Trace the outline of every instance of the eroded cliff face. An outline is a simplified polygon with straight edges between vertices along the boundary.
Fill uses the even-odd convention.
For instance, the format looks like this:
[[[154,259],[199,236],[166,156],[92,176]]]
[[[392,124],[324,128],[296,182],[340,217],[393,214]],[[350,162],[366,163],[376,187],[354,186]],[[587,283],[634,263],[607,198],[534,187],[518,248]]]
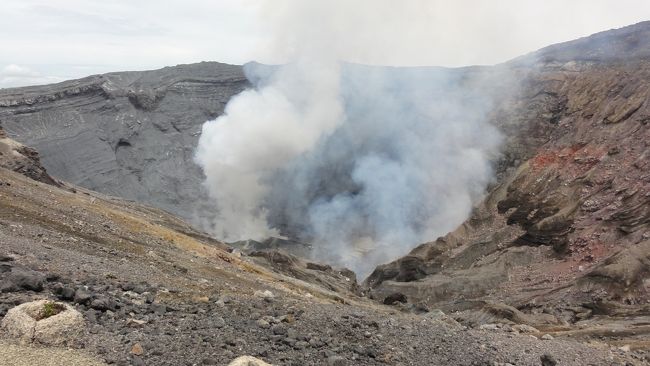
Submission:
[[[589,51],[590,38],[543,50],[534,56],[531,72],[524,77],[522,93],[501,102],[492,119],[508,136],[499,170],[499,181],[464,224],[446,236],[420,246],[403,258],[377,268],[365,283],[378,301],[400,292],[411,302],[456,312],[459,319],[478,322],[494,321],[492,315],[482,318],[467,310],[478,310],[495,315],[493,303],[505,303],[514,307],[510,312],[521,311],[531,317],[529,323],[547,327],[579,322],[593,322],[603,314],[615,319],[620,315],[634,315],[640,327],[648,315],[650,258],[650,60],[648,56],[648,24],[644,24],[608,34],[612,45],[619,45],[629,52],[625,61],[616,47],[601,53],[605,35],[597,35],[591,44],[596,50]],[[571,60],[565,57],[574,47],[585,51]],[[524,65],[516,60],[508,65],[516,70]]]
[[[141,72],[122,72],[99,75],[52,85],[0,90],[0,124],[9,136],[39,151],[43,164],[53,176],[77,185],[101,192],[154,205],[181,216],[198,226],[203,226],[198,218],[212,211],[206,205],[206,195],[202,187],[203,175],[192,160],[202,123],[219,115],[230,97],[242,91],[248,84],[241,67],[212,62],[164,68],[160,70]]]

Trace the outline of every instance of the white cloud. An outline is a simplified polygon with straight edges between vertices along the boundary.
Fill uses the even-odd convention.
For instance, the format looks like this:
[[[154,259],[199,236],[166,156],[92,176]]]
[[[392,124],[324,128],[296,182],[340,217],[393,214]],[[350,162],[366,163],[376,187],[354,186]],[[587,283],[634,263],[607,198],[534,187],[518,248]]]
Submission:
[[[112,0],[3,0],[0,27],[0,65],[15,64],[26,65],[44,75],[58,75],[65,78],[85,76],[89,65],[93,73],[123,70],[149,69],[170,65],[210,60],[232,63],[243,63],[253,59],[267,62],[283,60],[289,51],[264,25],[264,20],[273,10],[291,4],[285,0]],[[346,51],[348,59],[377,64],[410,65],[433,64],[450,66],[497,63],[547,45],[650,19],[650,1],[646,0],[475,0],[431,0],[427,2],[404,0],[395,3],[394,11],[385,14],[386,22],[372,36],[355,34],[355,29],[342,29],[342,36],[353,37],[356,42],[379,42],[384,47],[373,47],[374,52],[361,54],[353,47]],[[415,9],[425,16],[414,19],[407,17]],[[371,1],[366,1],[368,12],[378,11]],[[321,0],[304,0],[307,5]]]
[[[38,72],[26,67],[14,64],[9,64],[0,69],[0,88],[30,85],[46,84],[59,82],[64,80],[64,78],[53,76],[47,76],[43,75]]]
[[[11,64],[6,66],[0,71],[0,75],[7,77],[33,77],[39,74],[28,68],[24,67],[15,64]]]

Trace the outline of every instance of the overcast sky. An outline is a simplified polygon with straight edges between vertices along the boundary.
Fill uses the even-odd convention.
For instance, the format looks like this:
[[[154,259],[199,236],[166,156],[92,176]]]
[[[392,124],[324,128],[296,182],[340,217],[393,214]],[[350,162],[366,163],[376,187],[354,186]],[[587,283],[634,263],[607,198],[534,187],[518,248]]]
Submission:
[[[267,17],[285,0],[0,0],[0,87],[47,83],[112,71],[152,69],[170,65],[203,61],[216,61],[239,64],[252,60],[264,62],[281,62],[287,58],[287,47],[277,47],[282,40]],[[650,19],[650,0],[421,0],[392,1],[396,9],[379,9],[368,5],[367,14],[379,13],[386,18],[385,27],[377,29],[375,43],[381,46],[362,56],[350,53],[350,61],[377,64],[455,66],[498,63],[545,46]]]

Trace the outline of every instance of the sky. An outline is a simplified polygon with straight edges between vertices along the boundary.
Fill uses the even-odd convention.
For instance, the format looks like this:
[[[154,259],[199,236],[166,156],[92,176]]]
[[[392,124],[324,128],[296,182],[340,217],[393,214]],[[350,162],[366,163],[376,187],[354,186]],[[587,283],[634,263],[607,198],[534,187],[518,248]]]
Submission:
[[[290,34],[278,33],[267,17],[285,4],[284,0],[57,0],[1,0],[0,7],[0,88],[49,83],[112,71],[153,69],[177,64],[210,61],[240,64],[253,60],[269,63],[284,62],[291,58]],[[374,42],[382,47],[372,47],[372,52],[360,54],[354,46],[342,53],[345,61],[398,66],[432,65],[457,66],[499,63],[554,43],[566,41],[650,19],[650,0],[428,0],[403,0],[394,2],[395,9],[380,9],[367,5],[367,12],[383,11],[386,21],[369,40],[367,34],[354,40],[358,42]],[[335,30],[341,34],[355,36],[353,28]],[[416,19],[410,18],[414,11],[421,15]],[[363,14],[349,14],[358,17],[363,21]],[[306,4],[322,0],[304,0]]]

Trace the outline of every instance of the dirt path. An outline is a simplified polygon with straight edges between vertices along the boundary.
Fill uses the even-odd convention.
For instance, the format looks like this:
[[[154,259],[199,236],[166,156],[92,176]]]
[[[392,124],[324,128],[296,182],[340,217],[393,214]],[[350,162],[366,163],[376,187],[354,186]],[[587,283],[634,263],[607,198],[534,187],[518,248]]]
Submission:
[[[105,364],[84,353],[79,351],[59,348],[41,347],[31,347],[12,344],[5,341],[0,341],[0,364],[4,366],[32,366],[36,365],[43,366],[104,366]]]

